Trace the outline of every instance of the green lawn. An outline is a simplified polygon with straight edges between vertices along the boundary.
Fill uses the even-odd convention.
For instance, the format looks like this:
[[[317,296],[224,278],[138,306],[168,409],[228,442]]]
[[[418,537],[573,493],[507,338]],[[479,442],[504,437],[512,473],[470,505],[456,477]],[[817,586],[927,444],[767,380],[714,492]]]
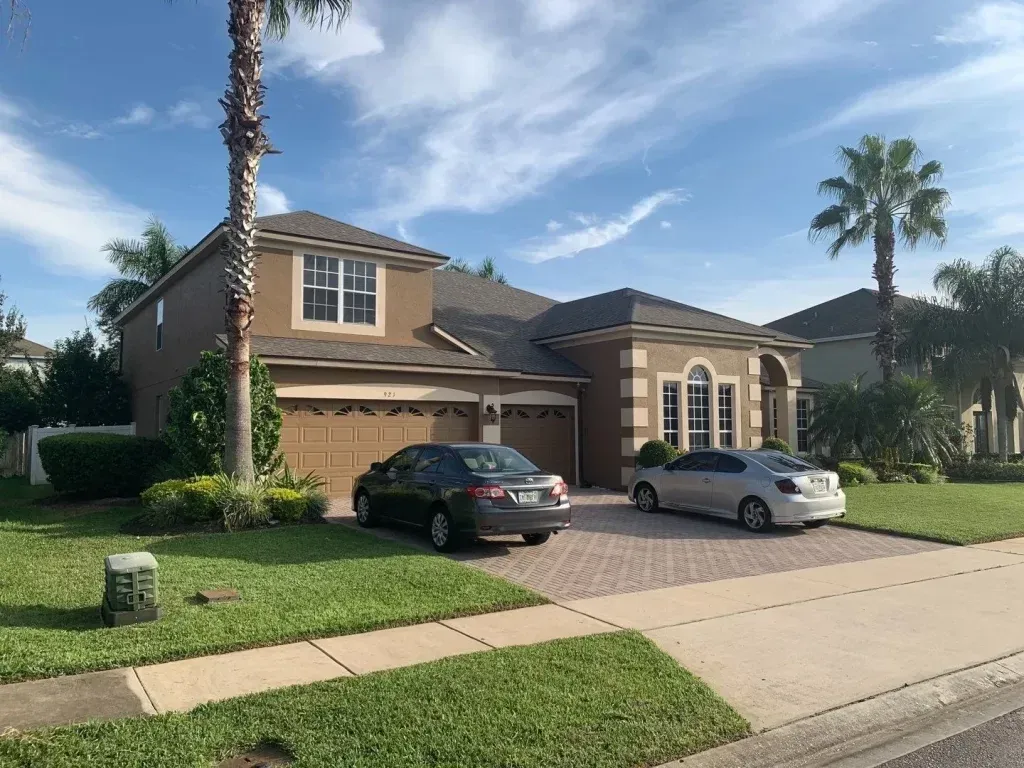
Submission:
[[[10,501],[0,494],[0,682],[139,664],[432,620],[546,602],[539,595],[443,557],[431,555],[337,525],[305,525],[232,534],[139,537],[118,533],[118,527],[139,509],[65,508]],[[103,627],[99,611],[104,582],[103,559],[108,554],[142,550],[153,552],[159,564],[159,588],[164,617],[156,623],[113,629]],[[195,605],[191,599],[201,588],[236,587],[244,598],[239,604]]]
[[[876,484],[846,489],[847,501],[847,517],[835,523],[963,545],[1024,536],[1024,483],[948,483],[932,485],[898,484]]]
[[[480,653],[378,674],[280,690],[202,706],[190,713],[46,730],[0,740],[0,764],[27,766],[203,767],[261,742],[278,743],[296,755],[296,767],[394,768],[412,766],[495,768],[622,768],[653,765],[715,746],[747,734],[747,724],[716,694],[637,633],[618,633]]]

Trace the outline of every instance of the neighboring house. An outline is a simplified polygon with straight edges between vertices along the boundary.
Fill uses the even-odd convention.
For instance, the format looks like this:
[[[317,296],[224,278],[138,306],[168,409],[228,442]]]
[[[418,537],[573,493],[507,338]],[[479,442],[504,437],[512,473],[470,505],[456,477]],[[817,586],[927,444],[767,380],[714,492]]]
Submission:
[[[826,383],[833,383],[864,374],[864,381],[869,384],[882,380],[882,373],[872,346],[877,326],[877,290],[860,289],[766,324],[779,332],[802,336],[814,344],[802,354],[802,367],[805,383],[813,379]],[[973,435],[973,444],[967,447],[974,452],[991,453],[996,452],[996,433],[994,409],[987,413],[982,410],[979,383],[973,382],[950,396],[950,401],[958,410],[964,423],[970,425]],[[1009,432],[1011,453],[1019,451],[1024,443],[1024,415],[1019,411]],[[917,377],[927,373],[918,364],[898,367],[897,372]],[[897,308],[919,300],[899,295],[895,298]],[[1021,364],[1017,378],[1018,400],[1024,381],[1024,364]]]
[[[29,369],[32,365],[41,366],[45,360],[46,354],[53,351],[51,349],[28,339],[24,339],[15,345],[15,352],[3,362],[6,366],[16,368]]]
[[[629,289],[562,303],[470,275],[440,270],[446,256],[308,212],[259,217],[257,248],[260,257],[252,349],[269,366],[284,414],[281,448],[293,468],[326,476],[332,496],[348,494],[354,477],[408,443],[429,440],[481,440],[512,445],[570,482],[622,488],[633,469],[636,451],[648,439],[663,438],[678,446],[760,446],[763,422],[762,369],[779,397],[778,433],[796,443],[798,392],[802,386],[800,353],[811,346],[803,339]],[[204,350],[223,345],[222,243],[226,232],[219,225],[118,319],[123,331],[123,372],[132,389],[134,418],[139,434],[156,434],[167,418],[168,392]]]

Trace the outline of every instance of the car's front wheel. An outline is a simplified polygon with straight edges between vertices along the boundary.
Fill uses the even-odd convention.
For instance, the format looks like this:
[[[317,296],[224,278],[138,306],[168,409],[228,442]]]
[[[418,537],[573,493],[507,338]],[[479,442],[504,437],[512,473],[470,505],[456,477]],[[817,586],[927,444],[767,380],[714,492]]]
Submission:
[[[526,544],[530,546],[537,546],[545,543],[550,539],[551,533],[532,533],[530,534],[523,534],[523,538]]]
[[[810,529],[815,529],[820,528],[824,526],[830,522],[828,518],[816,520],[809,521],[805,521],[803,524],[804,527]]]
[[[370,498],[367,492],[364,490],[358,493],[356,500],[356,515],[357,523],[362,527],[374,527],[377,523],[377,519],[373,512]]]
[[[756,498],[748,498],[743,501],[740,507],[739,519],[748,530],[760,533],[770,531],[773,527],[771,512],[764,502]]]
[[[430,535],[434,548],[440,552],[454,552],[460,544],[459,535],[450,512],[445,507],[436,507],[430,519]]]
[[[645,482],[635,487],[634,492],[635,502],[639,510],[648,513],[656,512],[658,509],[658,497],[653,487]]]

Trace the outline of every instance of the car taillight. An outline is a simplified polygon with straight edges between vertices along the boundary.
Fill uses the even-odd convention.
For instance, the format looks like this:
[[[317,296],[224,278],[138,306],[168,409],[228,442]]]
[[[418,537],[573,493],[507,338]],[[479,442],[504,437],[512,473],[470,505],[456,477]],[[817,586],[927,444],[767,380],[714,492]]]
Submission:
[[[792,479],[787,478],[782,480],[776,481],[775,485],[783,494],[801,494],[801,491]]]
[[[467,488],[467,492],[473,497],[487,499],[498,499],[506,497],[504,489],[499,486],[471,486]]]
[[[551,488],[550,496],[555,497],[559,497],[564,495],[568,495],[569,490],[568,486],[561,478],[557,478],[555,485]]]

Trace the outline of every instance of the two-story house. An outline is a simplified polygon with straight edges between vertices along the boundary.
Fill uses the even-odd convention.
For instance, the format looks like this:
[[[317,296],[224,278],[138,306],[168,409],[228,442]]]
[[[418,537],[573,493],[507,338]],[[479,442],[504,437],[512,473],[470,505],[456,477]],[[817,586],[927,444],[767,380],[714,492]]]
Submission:
[[[883,376],[872,346],[877,327],[877,290],[860,289],[771,322],[766,326],[780,332],[798,335],[811,341],[814,345],[802,355],[802,370],[805,375],[826,383],[836,383],[863,374],[865,385],[881,381]],[[961,415],[961,421],[971,427],[973,439],[967,450],[978,453],[996,453],[996,414],[994,409],[983,410],[979,380],[965,384],[958,392],[947,393],[949,401]],[[1008,432],[1010,453],[1020,451],[1024,442],[1024,413],[1019,410]],[[1024,384],[1024,361],[1018,361],[1015,374],[1018,403]],[[897,372],[915,377],[928,374],[918,364],[898,367]],[[897,295],[896,308],[918,300],[911,297]]]
[[[797,390],[801,387],[800,353],[811,345],[802,339],[627,288],[564,303],[464,274],[439,270],[449,259],[441,254],[308,212],[259,217],[258,269],[252,349],[270,368],[284,415],[280,447],[293,469],[325,475],[332,495],[346,495],[355,476],[410,442],[476,440],[512,445],[570,482],[622,488],[633,470],[636,451],[647,439],[662,438],[681,448],[760,445],[763,421],[761,372],[765,371],[778,397],[777,431],[796,443]],[[156,434],[166,421],[169,391],[203,351],[224,344],[221,246],[226,232],[219,225],[118,319],[123,333],[123,373],[132,388],[134,417],[139,434]]]

